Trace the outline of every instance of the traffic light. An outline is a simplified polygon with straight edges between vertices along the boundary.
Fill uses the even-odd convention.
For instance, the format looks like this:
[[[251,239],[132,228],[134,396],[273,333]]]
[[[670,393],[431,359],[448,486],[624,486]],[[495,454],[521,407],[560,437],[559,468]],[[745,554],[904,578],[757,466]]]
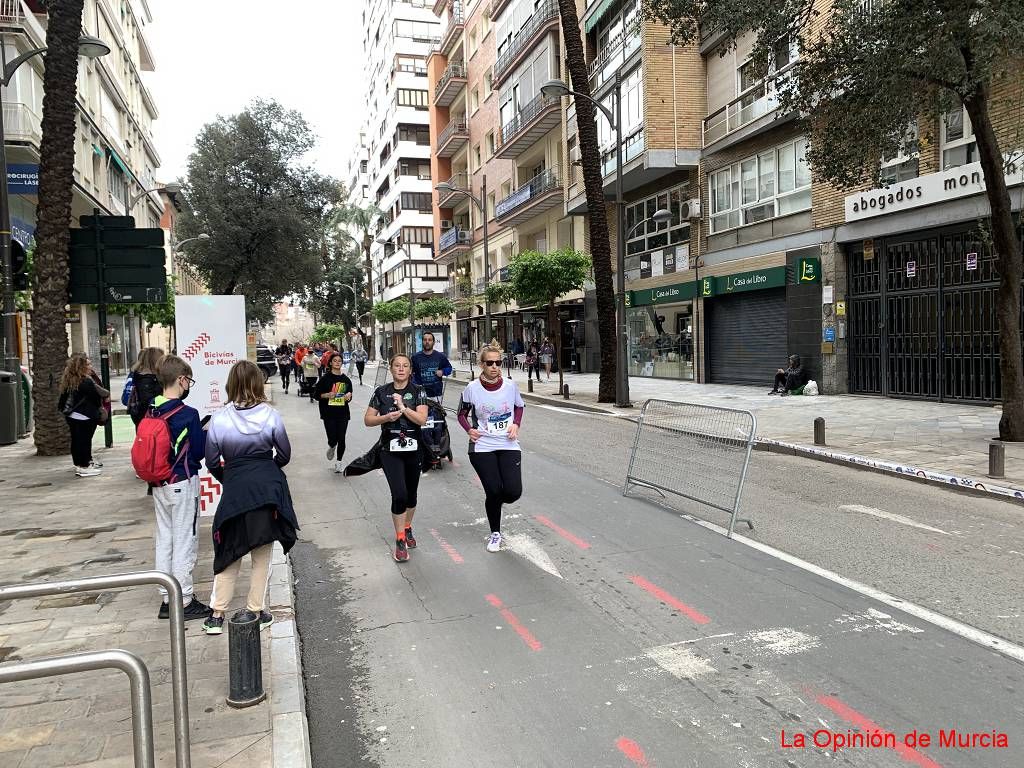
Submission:
[[[27,259],[27,255],[24,246],[16,240],[12,239],[10,243],[12,265],[13,283],[13,289],[16,291],[23,291],[29,289],[29,277],[27,271],[28,264]]]

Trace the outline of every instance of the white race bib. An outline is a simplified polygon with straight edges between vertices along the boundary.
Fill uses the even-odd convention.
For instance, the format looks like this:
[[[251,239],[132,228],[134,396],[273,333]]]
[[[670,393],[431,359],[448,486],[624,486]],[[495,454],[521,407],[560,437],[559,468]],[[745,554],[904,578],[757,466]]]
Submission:
[[[491,435],[498,436],[507,436],[509,428],[512,422],[511,413],[499,414],[491,415],[486,422],[486,432]]]
[[[389,452],[403,452],[416,451],[418,447],[417,444],[417,440],[414,438],[405,437],[407,438],[395,438],[390,441],[389,448]]]

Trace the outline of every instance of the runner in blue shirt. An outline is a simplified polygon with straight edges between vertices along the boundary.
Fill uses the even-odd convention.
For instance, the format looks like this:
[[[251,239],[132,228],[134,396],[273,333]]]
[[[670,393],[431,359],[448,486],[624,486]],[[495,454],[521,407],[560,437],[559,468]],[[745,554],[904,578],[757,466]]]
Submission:
[[[442,376],[452,376],[453,370],[451,363],[443,353],[434,350],[435,338],[431,332],[424,332],[422,339],[422,351],[412,357],[412,377],[413,383],[424,388],[428,397],[441,397],[443,390]]]

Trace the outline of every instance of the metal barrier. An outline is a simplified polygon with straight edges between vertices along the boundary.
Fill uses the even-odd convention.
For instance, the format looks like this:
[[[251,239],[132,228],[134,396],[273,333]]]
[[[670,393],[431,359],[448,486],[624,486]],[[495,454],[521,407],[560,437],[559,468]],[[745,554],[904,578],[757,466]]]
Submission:
[[[94,577],[58,582],[5,586],[0,588],[0,601],[104,590],[105,589],[153,584],[162,586],[168,591],[171,652],[171,664],[176,762],[177,768],[187,768],[191,767],[184,616],[181,586],[175,577],[156,570]]]
[[[647,400],[642,406],[622,495],[628,495],[633,486],[650,488],[662,494],[671,493],[729,513],[728,537],[732,537],[736,521],[745,522],[753,529],[752,519],[738,517],[740,498],[756,434],[756,416],[748,411],[664,400]]]
[[[148,670],[142,660],[136,655],[123,650],[111,649],[17,663],[0,665],[0,683],[37,679],[50,676],[112,668],[125,672],[129,679],[131,695],[134,768],[155,768],[152,708],[152,697]]]
[[[391,377],[389,364],[383,360],[378,363],[375,376],[374,387],[376,389],[389,381]]]

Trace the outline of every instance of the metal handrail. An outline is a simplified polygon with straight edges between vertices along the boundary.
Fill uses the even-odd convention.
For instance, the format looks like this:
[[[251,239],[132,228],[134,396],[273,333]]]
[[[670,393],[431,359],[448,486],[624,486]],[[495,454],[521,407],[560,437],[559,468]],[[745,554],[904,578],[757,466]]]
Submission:
[[[547,108],[560,105],[561,97],[557,96],[547,96],[542,93],[532,99],[524,108],[520,110],[510,122],[502,127],[501,138],[501,145],[506,144],[530,122]]]
[[[466,68],[462,63],[453,63],[447,67],[435,88],[435,100],[451,80],[457,77],[465,79],[467,77]]]
[[[0,665],[0,683],[37,679],[57,675],[105,669],[118,669],[126,673],[130,681],[133,740],[133,754],[135,768],[155,768],[152,705],[152,695],[148,670],[143,661],[136,655],[123,650],[112,649],[102,651],[81,653],[10,664]]]
[[[773,73],[740,94],[703,120],[702,131],[705,145],[712,143],[778,108],[778,100],[776,83],[788,78],[796,62],[791,62],[789,65]],[[748,107],[740,107],[742,102],[758,92],[762,91],[749,106],[753,106],[764,98],[763,111],[753,110],[752,114],[744,116],[743,112]],[[713,131],[714,135],[708,137]]]
[[[507,49],[497,57],[493,66],[493,78],[496,82],[510,68],[513,61],[526,49],[540,29],[552,21],[559,18],[559,9],[557,0],[544,0],[543,4],[535,10],[531,18],[520,30]]]
[[[462,4],[459,0],[453,0],[449,7],[449,15],[446,27],[440,41],[440,48],[442,51],[446,49],[455,33],[457,27],[464,26],[465,21]]]
[[[466,120],[462,119],[454,120],[449,123],[441,133],[438,138],[438,148],[442,147],[457,133],[464,133],[468,132],[468,126]]]
[[[642,27],[642,19],[638,16],[610,41],[601,51],[590,64],[588,68],[588,75],[592,78],[598,70],[604,67],[610,59],[625,49],[627,39],[635,34],[639,37]]]
[[[500,217],[506,215],[542,194],[561,187],[558,177],[552,169],[546,169],[504,199],[498,202],[495,208],[495,216]]]
[[[176,578],[164,572],[153,570],[56,582],[5,586],[0,588],[0,602],[59,594],[69,594],[152,584],[163,586],[168,591],[171,650],[171,667],[174,719],[176,768],[187,768],[191,766],[185,638],[184,631],[184,612],[181,587]]]

